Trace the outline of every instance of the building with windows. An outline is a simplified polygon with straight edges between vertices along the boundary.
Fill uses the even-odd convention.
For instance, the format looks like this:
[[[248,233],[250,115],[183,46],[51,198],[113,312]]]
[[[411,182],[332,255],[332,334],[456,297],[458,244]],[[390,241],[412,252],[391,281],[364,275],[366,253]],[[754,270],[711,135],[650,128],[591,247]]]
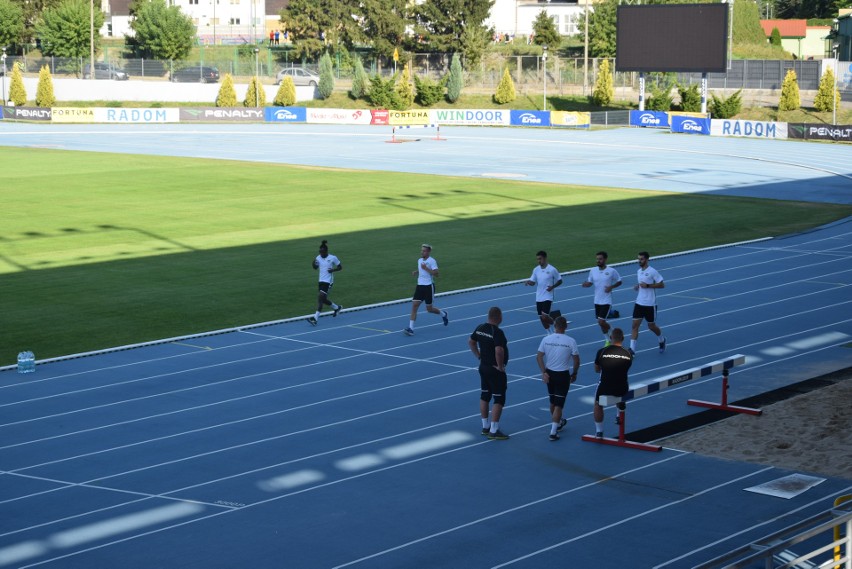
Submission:
[[[495,0],[489,17],[486,21],[486,26],[493,27],[496,34],[513,37],[527,37],[533,32],[533,23],[540,12],[545,11],[553,20],[559,33],[564,36],[579,34],[578,22],[584,17],[584,12],[587,5],[591,11],[592,0]]]

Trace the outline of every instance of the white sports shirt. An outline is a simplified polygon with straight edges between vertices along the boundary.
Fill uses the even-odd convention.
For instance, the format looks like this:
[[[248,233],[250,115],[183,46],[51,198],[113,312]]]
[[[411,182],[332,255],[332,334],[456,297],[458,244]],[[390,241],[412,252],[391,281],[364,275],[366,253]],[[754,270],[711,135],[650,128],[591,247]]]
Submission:
[[[319,282],[333,283],[334,279],[333,273],[329,271],[330,269],[340,264],[339,260],[335,255],[329,254],[324,258],[318,254],[315,260],[318,265],[319,277]]]
[[[437,261],[429,255],[425,260],[421,257],[417,259],[418,276],[417,285],[432,285],[434,281],[433,276],[422,268],[420,264],[424,263],[428,266],[430,270],[434,271],[438,269]]]
[[[555,285],[561,278],[559,271],[549,263],[544,269],[540,265],[536,265],[529,280],[537,284],[536,295],[536,302],[551,301],[555,298],[552,290],[548,292],[547,287]]]
[[[638,269],[637,274],[638,283],[653,284],[663,282],[663,279],[659,272],[649,266],[645,269]],[[650,288],[639,288],[636,300],[636,304],[643,306],[656,306],[656,289]]]
[[[573,338],[564,334],[555,333],[547,336],[542,339],[537,352],[544,354],[544,358],[545,368],[552,371],[573,371],[573,355],[579,355],[577,343]]]
[[[612,294],[604,291],[605,287],[614,285],[621,280],[619,273],[613,268],[607,266],[603,271],[598,267],[591,268],[587,281],[593,284],[594,288],[594,304],[599,305],[612,305]]]

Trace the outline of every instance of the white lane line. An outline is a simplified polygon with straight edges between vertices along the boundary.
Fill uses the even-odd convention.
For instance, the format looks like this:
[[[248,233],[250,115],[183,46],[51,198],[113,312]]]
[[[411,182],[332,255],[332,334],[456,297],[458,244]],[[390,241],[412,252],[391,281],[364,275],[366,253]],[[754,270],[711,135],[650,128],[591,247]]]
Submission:
[[[391,447],[381,450],[380,454],[390,459],[397,460],[404,460],[419,455],[424,454],[471,441],[474,437],[469,433],[462,431],[452,431],[449,432]]]
[[[257,486],[261,489],[268,492],[275,492],[284,490],[288,490],[322,481],[326,478],[325,474],[317,470],[309,469],[303,470],[257,482]]]

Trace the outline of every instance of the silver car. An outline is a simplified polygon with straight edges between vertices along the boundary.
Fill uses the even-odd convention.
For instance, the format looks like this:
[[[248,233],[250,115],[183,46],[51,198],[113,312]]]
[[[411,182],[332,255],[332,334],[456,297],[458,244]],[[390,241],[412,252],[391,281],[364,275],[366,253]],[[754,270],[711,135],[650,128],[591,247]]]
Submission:
[[[316,73],[301,67],[292,67],[288,68],[285,68],[278,72],[276,79],[276,84],[280,84],[285,77],[291,77],[292,81],[295,86],[310,86],[314,87],[318,85],[320,78]]]

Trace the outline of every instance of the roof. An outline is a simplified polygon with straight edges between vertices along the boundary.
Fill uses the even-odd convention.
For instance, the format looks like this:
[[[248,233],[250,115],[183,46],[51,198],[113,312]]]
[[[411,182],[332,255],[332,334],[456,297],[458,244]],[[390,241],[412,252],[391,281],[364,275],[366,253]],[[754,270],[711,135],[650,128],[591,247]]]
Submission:
[[[772,20],[761,20],[760,23],[767,37],[771,36],[772,30],[777,27],[782,38],[802,38],[806,37],[807,20],[803,19],[795,19],[785,20],[776,19]]]

